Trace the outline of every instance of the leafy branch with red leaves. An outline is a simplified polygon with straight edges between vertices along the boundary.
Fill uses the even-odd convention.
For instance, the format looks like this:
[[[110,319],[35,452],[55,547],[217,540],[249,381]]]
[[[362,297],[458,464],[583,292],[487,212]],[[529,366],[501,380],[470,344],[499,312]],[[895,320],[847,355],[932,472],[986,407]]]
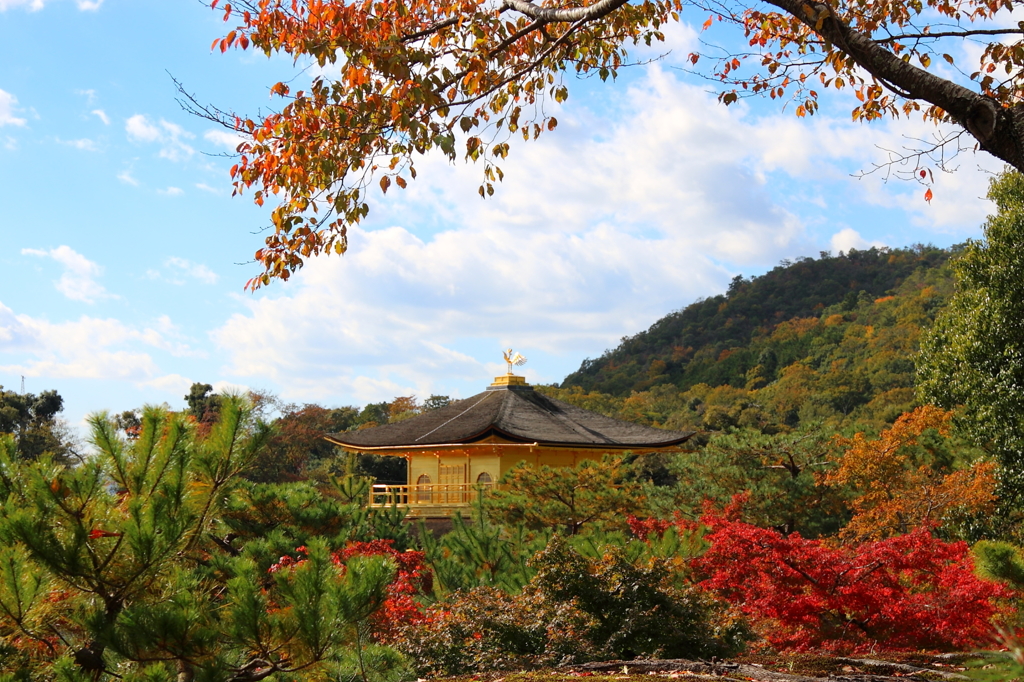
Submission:
[[[925,528],[884,540],[846,546],[789,535],[739,522],[727,514],[708,512],[701,521],[711,530],[706,538],[712,544],[707,553],[691,562],[704,588],[739,606],[771,647],[781,650],[821,650],[839,653],[859,653],[883,651],[954,650],[991,645],[995,620],[1013,614],[1009,601],[1016,594],[1006,586],[977,578],[967,543],[942,541]]]

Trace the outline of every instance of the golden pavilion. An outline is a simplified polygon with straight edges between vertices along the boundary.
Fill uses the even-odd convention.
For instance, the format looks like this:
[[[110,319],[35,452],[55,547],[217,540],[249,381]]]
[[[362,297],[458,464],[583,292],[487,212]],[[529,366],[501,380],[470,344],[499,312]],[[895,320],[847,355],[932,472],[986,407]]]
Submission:
[[[480,490],[492,489],[507,471],[522,461],[533,465],[572,466],[585,459],[600,460],[604,455],[629,451],[637,454],[677,448],[694,434],[654,428],[607,417],[538,393],[520,376],[510,373],[497,378],[484,392],[399,422],[361,430],[326,435],[326,439],[349,452],[396,456],[407,459],[407,485],[373,485],[370,505],[408,507],[410,517],[443,517],[470,505]]]

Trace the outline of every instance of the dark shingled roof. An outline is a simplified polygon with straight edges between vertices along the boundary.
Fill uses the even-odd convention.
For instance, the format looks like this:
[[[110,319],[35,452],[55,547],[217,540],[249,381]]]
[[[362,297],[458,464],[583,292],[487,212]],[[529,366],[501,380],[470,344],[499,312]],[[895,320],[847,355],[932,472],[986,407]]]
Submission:
[[[694,433],[663,430],[614,419],[547,397],[527,386],[493,387],[480,394],[396,423],[355,431],[329,434],[328,439],[339,444],[365,448],[470,443],[495,434],[515,442],[537,442],[542,444],[581,447],[646,448],[676,445],[689,439]]]

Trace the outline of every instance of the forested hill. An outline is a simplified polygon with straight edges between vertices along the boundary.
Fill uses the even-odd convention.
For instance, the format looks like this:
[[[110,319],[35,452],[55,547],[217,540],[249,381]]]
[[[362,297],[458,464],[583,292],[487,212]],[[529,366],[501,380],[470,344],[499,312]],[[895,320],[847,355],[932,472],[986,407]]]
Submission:
[[[726,294],[703,299],[662,318],[645,331],[624,339],[620,345],[597,358],[584,360],[580,368],[561,383],[562,388],[580,387],[585,391],[621,397],[667,383],[684,390],[699,384],[743,387],[749,382],[748,371],[760,365],[778,365],[778,359],[759,358],[760,351],[751,343],[758,337],[768,337],[779,324],[794,319],[818,317],[827,309],[840,305],[840,311],[852,311],[860,304],[897,293],[903,283],[916,274],[921,283],[928,279],[921,271],[946,271],[943,267],[955,249],[949,250],[919,245],[912,248],[855,250],[834,257],[824,251],[820,259],[804,258],[791,262],[785,261],[766,274],[750,279],[734,278]]]

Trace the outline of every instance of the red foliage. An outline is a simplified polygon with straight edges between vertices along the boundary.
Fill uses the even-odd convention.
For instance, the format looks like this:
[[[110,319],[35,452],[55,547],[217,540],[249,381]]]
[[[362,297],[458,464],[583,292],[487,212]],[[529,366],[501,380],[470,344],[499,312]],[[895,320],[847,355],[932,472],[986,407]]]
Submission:
[[[279,557],[278,562],[270,566],[268,570],[269,573],[275,573],[286,568],[304,563],[307,560],[303,558],[296,558],[286,555]],[[296,548],[295,552],[300,555],[307,555],[307,549],[304,545]]]
[[[335,560],[342,563],[353,556],[367,556],[382,555],[391,557],[397,565],[396,577],[388,587],[388,596],[382,607],[372,616],[373,633],[378,641],[389,642],[395,639],[401,627],[423,622],[426,618],[422,609],[414,599],[415,595],[429,592],[432,588],[432,575],[424,564],[425,553],[411,550],[400,552],[395,549],[391,540],[375,540],[371,542],[359,542],[351,543],[343,550],[335,554]]]
[[[651,518],[641,519],[633,515],[628,515],[627,520],[630,530],[635,537],[642,540],[646,540],[650,535],[654,534],[660,537],[670,527],[674,525],[673,520],[667,520]]]
[[[651,517],[642,519],[632,515],[627,516],[627,522],[633,535],[640,540],[646,540],[653,534],[660,538],[670,527],[675,527],[680,535],[694,532],[700,530],[701,523],[684,518],[679,511],[675,511],[672,519],[658,519]],[[739,519],[744,505],[749,498],[749,492],[734,495],[732,500],[724,509],[721,514],[725,518],[731,520]],[[710,501],[704,500],[704,514],[709,514],[713,512],[713,507]]]
[[[388,556],[395,562],[397,569],[395,577],[388,587],[388,595],[383,605],[371,618],[372,632],[378,641],[389,642],[395,639],[401,627],[422,622],[428,619],[414,597],[432,591],[432,575],[424,564],[425,553],[411,550],[400,552],[395,549],[391,540],[375,540],[370,542],[353,542],[348,544],[345,549],[332,553],[332,561],[343,570],[347,560],[354,556]],[[296,558],[285,555],[269,568],[270,573],[304,563],[306,558]],[[302,546],[295,549],[298,555],[306,555],[306,547]]]
[[[100,529],[92,529],[88,535],[89,539],[96,539],[114,537],[120,537],[123,535],[120,533],[111,532]]]
[[[966,542],[944,543],[925,529],[885,540],[841,547],[761,528],[708,512],[701,521],[710,529],[711,550],[691,563],[703,580],[701,586],[738,605],[773,648],[797,650],[819,649],[837,652],[967,649],[992,643],[993,618],[1008,608],[998,603],[1013,594],[1006,586],[977,578]]]

